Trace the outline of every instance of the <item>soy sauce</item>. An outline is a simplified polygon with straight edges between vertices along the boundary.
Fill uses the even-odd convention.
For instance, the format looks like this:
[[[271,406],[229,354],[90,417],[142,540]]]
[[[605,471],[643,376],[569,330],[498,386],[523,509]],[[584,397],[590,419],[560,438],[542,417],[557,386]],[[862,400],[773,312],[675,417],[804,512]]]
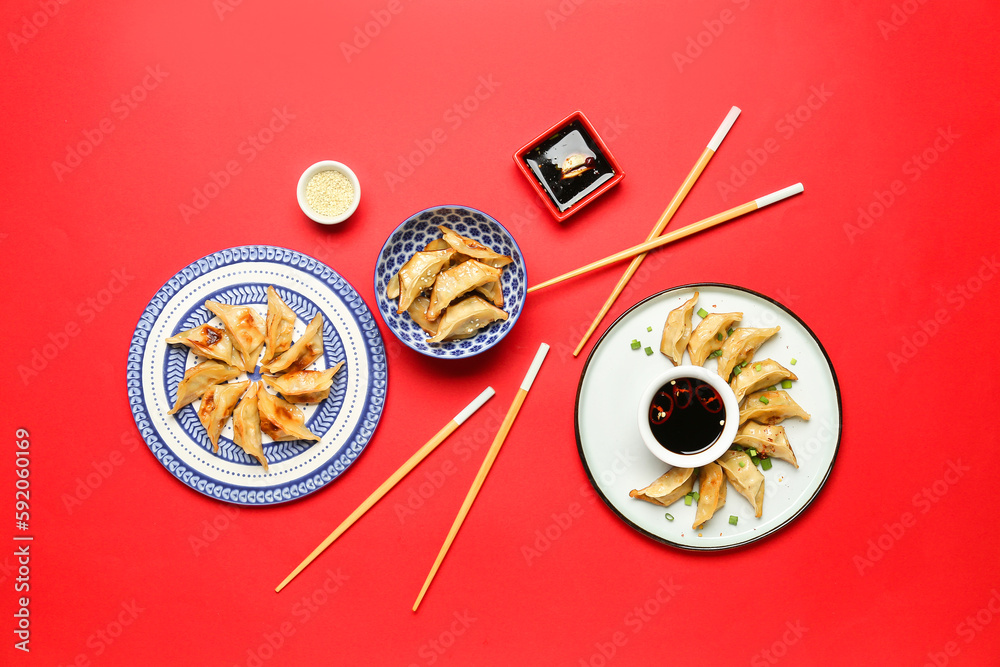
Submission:
[[[668,450],[681,455],[697,454],[707,449],[714,443],[724,430],[725,416],[722,399],[714,387],[703,381],[693,378],[678,378],[662,386],[653,397],[648,414],[651,431],[659,443]]]
[[[614,169],[581,122],[575,120],[557,131],[524,156],[525,161],[560,211],[566,210],[614,176]]]

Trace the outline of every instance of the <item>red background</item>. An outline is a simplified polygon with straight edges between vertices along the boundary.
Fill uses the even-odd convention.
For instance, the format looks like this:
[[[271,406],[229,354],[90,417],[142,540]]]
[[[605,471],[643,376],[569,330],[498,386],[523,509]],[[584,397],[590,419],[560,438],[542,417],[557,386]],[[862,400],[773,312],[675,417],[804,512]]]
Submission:
[[[0,663],[9,664],[599,664],[665,659],[688,664],[986,664],[1000,652],[997,514],[995,505],[997,268],[997,167],[996,3],[768,2],[401,2],[171,3],[12,1],[2,4],[0,176],[4,349],[4,529]],[[161,284],[187,263],[219,249],[242,244],[279,244],[320,258],[352,282],[371,306],[374,258],[390,231],[412,211],[458,202],[490,212],[515,233],[535,283],[643,239],[733,103],[744,112],[673,221],[671,230],[801,180],[805,194],[660,251],[612,311],[613,317],[645,296],[677,284],[715,280],[755,289],[793,308],[824,342],[840,379],[844,412],[843,438],[834,471],[815,503],[792,525],[752,547],[719,554],[682,553],[637,534],[590,495],[573,436],[574,396],[583,362],[569,354],[621,271],[608,269],[532,295],[516,328],[494,351],[461,363],[424,358],[399,345],[379,319],[390,360],[389,392],[382,421],[368,449],[341,479],[305,500],[273,508],[229,508],[180,485],[140,443],[125,393],[125,353],[138,316]],[[577,107],[589,115],[628,174],[620,185],[561,226],[551,219],[510,159],[523,143]],[[499,394],[280,595],[272,589],[359,502],[487,383]],[[553,346],[512,433],[418,614],[409,608],[539,342]],[[31,442],[31,653],[13,650],[15,429],[28,429]],[[364,185],[360,210],[342,226],[316,226],[298,210],[293,189],[303,168],[322,158],[351,164]],[[195,215],[181,212],[232,159],[240,171]],[[240,145],[268,125],[276,108],[291,119],[253,159]],[[523,551],[576,502],[578,516],[535,558]],[[400,182],[387,178],[440,127],[446,136]],[[53,167],[105,121],[99,143],[69,172]],[[455,114],[484,78],[494,88],[465,117]],[[21,371],[53,340],[64,345],[36,374]],[[413,514],[400,510],[424,483],[440,486]],[[954,484],[948,462],[968,468]]]

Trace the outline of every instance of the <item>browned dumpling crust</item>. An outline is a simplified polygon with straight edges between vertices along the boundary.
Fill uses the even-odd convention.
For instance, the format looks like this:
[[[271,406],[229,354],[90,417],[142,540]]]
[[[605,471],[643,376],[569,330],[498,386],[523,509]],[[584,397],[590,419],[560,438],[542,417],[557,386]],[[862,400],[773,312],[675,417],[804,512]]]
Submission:
[[[304,332],[302,337],[287,350],[265,367],[267,371],[273,374],[303,370],[320,357],[323,351],[323,319],[321,314],[317,313]]]
[[[670,469],[643,489],[629,491],[630,497],[635,498],[663,506],[668,506],[690,493],[693,488],[696,477],[694,468],[681,468],[675,467]]]
[[[692,332],[692,315],[699,296],[699,292],[695,292],[693,297],[680,306],[669,312],[663,330],[660,349],[661,353],[668,357],[675,366],[682,363],[683,354]]]
[[[282,300],[273,286],[269,286],[267,294],[268,307],[265,328],[265,349],[261,364],[266,366],[272,360],[290,348],[294,337],[294,328],[296,320],[296,314]]]
[[[438,332],[432,337],[427,339],[427,343],[436,343],[444,341],[465,338],[475,334],[479,329],[497,320],[506,320],[509,314],[477,296],[473,295],[449,307],[438,323]]]
[[[203,394],[198,413],[199,419],[206,431],[215,453],[219,451],[218,440],[221,432],[230,418],[241,396],[249,386],[249,381],[242,382],[214,385]]]
[[[733,334],[726,339],[722,347],[722,354],[719,358],[718,365],[718,374],[727,382],[736,365],[751,361],[757,349],[780,330],[780,325],[772,328],[740,328],[735,330]]]
[[[741,425],[747,421],[752,420],[769,425],[777,424],[788,418],[798,417],[804,420],[810,420],[810,415],[790,397],[788,393],[782,390],[770,391],[765,390],[754,393],[748,396],[740,413],[740,421]]]
[[[265,473],[268,469],[268,462],[264,453],[262,443],[260,417],[258,407],[258,395],[261,391],[261,382],[252,382],[250,387],[237,406],[233,416],[234,426],[234,436],[233,441],[247,453],[257,459],[264,466]]]
[[[235,378],[240,374],[240,370],[215,360],[209,360],[198,364],[188,369],[180,383],[177,391],[178,395],[175,405],[167,414],[175,414],[182,408],[201,397],[211,386],[222,383]]]
[[[443,310],[459,297],[466,293],[486,284],[498,282],[502,271],[473,259],[445,270],[438,274],[430,298],[430,303],[426,312],[427,319],[431,321],[437,320]]]

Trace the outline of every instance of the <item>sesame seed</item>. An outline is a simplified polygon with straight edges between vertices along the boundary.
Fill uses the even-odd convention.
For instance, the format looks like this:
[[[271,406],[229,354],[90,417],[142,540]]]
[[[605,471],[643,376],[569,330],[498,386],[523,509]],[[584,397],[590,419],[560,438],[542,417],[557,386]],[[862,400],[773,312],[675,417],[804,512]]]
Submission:
[[[317,213],[324,216],[333,217],[343,214],[349,207],[354,200],[355,194],[353,186],[348,178],[341,172],[334,170],[319,171],[311,177],[306,186],[306,202]]]

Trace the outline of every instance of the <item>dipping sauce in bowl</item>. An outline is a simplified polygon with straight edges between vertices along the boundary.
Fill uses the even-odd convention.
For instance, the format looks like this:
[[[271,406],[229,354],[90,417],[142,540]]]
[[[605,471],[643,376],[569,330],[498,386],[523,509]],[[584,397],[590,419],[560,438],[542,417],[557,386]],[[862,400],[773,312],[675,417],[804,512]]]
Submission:
[[[653,395],[648,414],[650,429],[658,442],[667,449],[681,455],[697,454],[709,448],[722,434],[726,420],[722,398],[714,387],[699,379],[688,377],[680,377],[665,384]]]
[[[694,468],[714,461],[726,451],[732,443],[739,425],[739,407],[732,388],[716,373],[697,366],[683,365],[668,369],[653,379],[645,388],[637,406],[638,426],[641,438],[649,451],[660,460],[677,467]]]

